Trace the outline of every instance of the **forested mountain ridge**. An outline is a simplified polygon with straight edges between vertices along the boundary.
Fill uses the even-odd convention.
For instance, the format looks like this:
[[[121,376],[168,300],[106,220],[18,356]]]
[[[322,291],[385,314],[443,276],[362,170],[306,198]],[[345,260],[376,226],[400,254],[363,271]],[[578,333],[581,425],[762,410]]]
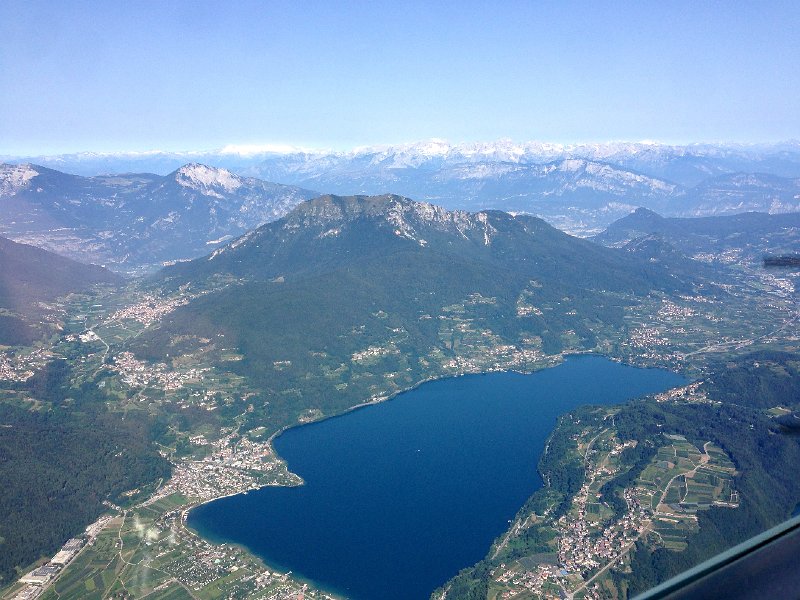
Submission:
[[[525,368],[564,352],[594,349],[625,328],[625,310],[652,294],[707,294],[708,282],[689,273],[675,275],[665,266],[622,250],[610,249],[564,234],[535,217],[491,211],[476,213],[450,211],[394,195],[374,197],[322,197],[302,204],[284,218],[268,224],[224,246],[207,257],[165,268],[152,281],[168,291],[227,282],[223,289],[204,294],[167,315],[158,327],[140,336],[131,348],[140,357],[161,361],[181,353],[193,353],[222,346],[243,357],[230,367],[261,390],[262,415],[275,428],[294,421],[309,408],[326,415],[413,385],[429,377],[494,368]]]
[[[400,252],[412,255],[420,262],[446,255],[456,263],[466,260],[481,261],[502,271],[513,268],[519,278],[540,276],[553,279],[552,284],[570,286],[579,283],[591,289],[592,278],[610,278],[609,283],[619,291],[645,291],[671,285],[664,282],[674,278],[662,269],[646,265],[625,255],[565,234],[538,218],[527,215],[512,215],[499,211],[466,212],[449,210],[394,195],[341,197],[329,195],[301,204],[283,219],[263,226],[217,250],[207,257],[165,268],[159,275],[159,279],[186,282],[210,275],[222,273],[266,281],[279,276],[298,277],[368,260],[372,257]],[[562,275],[563,283],[556,282],[556,274]]]
[[[726,260],[726,253],[734,251],[738,257],[759,261],[766,253],[797,252],[800,247],[800,213],[773,214],[750,212],[734,215],[688,218],[665,217],[645,208],[638,208],[635,212],[613,223],[603,232],[591,239],[608,246],[621,246],[640,236],[658,235],[689,255],[705,254],[718,262]]]
[[[0,310],[0,345],[16,345],[29,343],[44,333],[38,330],[44,325],[41,320],[45,310],[41,303],[49,303],[66,294],[85,290],[96,283],[119,284],[122,278],[102,267],[83,264],[36,247],[18,243],[0,236]]]

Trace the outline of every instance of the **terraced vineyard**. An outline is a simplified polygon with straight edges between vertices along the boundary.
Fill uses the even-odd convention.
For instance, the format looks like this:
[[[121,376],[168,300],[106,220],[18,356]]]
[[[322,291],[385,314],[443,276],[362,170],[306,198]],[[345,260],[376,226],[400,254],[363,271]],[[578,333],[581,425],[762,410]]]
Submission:
[[[659,448],[655,458],[644,470],[637,481],[635,491],[640,503],[648,507],[653,513],[652,530],[664,547],[673,550],[685,550],[689,536],[698,530],[696,512],[714,506],[739,507],[739,494],[733,487],[733,479],[736,472],[734,464],[722,449],[710,442],[706,442],[701,449],[687,441],[685,437],[678,435],[669,435],[670,445]]]

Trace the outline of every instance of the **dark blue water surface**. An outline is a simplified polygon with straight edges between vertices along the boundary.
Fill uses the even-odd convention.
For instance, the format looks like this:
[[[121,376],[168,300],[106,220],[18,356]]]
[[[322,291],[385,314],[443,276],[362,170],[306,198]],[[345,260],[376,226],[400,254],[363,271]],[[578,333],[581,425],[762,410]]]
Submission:
[[[276,568],[290,570],[332,591],[357,599],[423,599],[460,570],[484,558],[494,538],[503,532],[518,509],[542,483],[536,471],[537,461],[558,416],[582,404],[614,404],[685,383],[681,376],[662,370],[633,368],[594,356],[571,357],[560,366],[533,374],[497,373],[460,377],[427,383],[394,399],[321,422],[290,429],[275,439],[275,449],[307,483],[297,488],[268,488],[215,501],[190,511],[189,525],[211,540],[242,544]]]

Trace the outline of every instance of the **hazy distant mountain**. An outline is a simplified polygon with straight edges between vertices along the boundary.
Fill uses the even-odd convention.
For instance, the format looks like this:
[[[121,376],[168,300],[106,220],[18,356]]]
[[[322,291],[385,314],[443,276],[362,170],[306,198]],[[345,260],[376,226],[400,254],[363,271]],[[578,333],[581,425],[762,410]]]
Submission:
[[[0,232],[19,241],[26,241],[81,260],[106,264],[117,270],[129,271],[179,259],[186,259],[201,255],[228,239],[281,216],[301,201],[317,195],[310,191],[238,176],[226,170],[195,164],[188,164],[165,176],[149,174],[133,174],[87,177],[71,175],[36,165],[0,165]]]
[[[323,173],[337,172],[343,175],[381,168],[388,170],[418,169],[422,171],[433,171],[458,165],[502,164],[539,165],[570,159],[579,159],[606,164],[684,186],[689,187],[716,175],[739,172],[756,172],[788,177],[800,177],[800,142],[768,145],[726,145],[698,144],[675,146],[652,143],[620,143],[567,145],[536,143],[516,144],[506,140],[491,143],[455,144],[435,140],[430,142],[380,147],[366,147],[347,153],[301,152],[272,153],[251,156],[253,173],[269,174],[271,179],[283,181],[287,178],[298,183]]]
[[[83,264],[30,245],[16,243],[0,236],[0,345],[14,345],[28,343],[41,335],[36,330],[41,325],[42,303],[49,303],[68,293],[82,291],[96,283],[119,283],[122,278],[99,266]]]
[[[349,154],[305,154],[271,155],[245,172],[276,180],[342,194],[375,194],[390,191],[454,209],[477,210],[486,208],[535,214],[568,231],[581,234],[595,231],[630,212],[636,206],[644,206],[674,216],[697,216],[757,210],[768,212],[800,211],[800,145],[757,147],[693,146],[679,147],[644,144],[617,144],[573,146],[493,144],[451,146],[441,142],[374,149],[369,147]]]
[[[800,178],[787,178],[761,173],[732,173],[707,179],[687,192],[685,197],[680,202],[683,206],[676,211],[678,216],[705,216],[731,214],[752,211],[775,213],[800,212]]]
[[[454,144],[439,139],[413,143],[364,147],[349,151],[310,150],[285,146],[232,146],[212,151],[166,152],[162,151],[106,153],[87,152],[49,156],[0,157],[10,163],[31,162],[60,170],[83,175],[134,172],[150,172],[164,175],[189,162],[199,162],[239,172],[250,169],[267,179],[287,183],[286,176],[296,183],[325,171],[346,171],[349,165],[357,171],[370,164],[381,164],[390,168],[419,168],[433,171],[446,164],[487,163],[542,164],[572,158],[577,158],[606,163],[685,186],[690,187],[711,176],[739,172],[756,172],[788,177],[800,177],[800,141],[765,144],[721,144],[703,143],[671,145],[654,142],[623,142],[568,144],[537,142],[516,143],[509,140]]]
[[[375,197],[321,197],[300,205],[283,219],[267,224],[200,259],[167,267],[157,275],[162,284],[173,289],[187,283],[196,289],[216,280],[236,281],[225,289],[204,295],[166,316],[159,328],[138,338],[134,350],[143,357],[160,360],[176,354],[197,351],[193,344],[231,348],[244,359],[228,365],[255,383],[269,405],[259,417],[278,427],[293,422],[302,411],[314,407],[327,415],[385,392],[404,388],[426,378],[466,370],[483,370],[560,352],[596,347],[608,332],[625,327],[624,309],[653,292],[693,294],[704,292],[694,275],[683,278],[669,273],[665,266],[567,235],[535,217],[492,211],[473,213],[453,211],[391,195]]]
[[[536,213],[552,218],[569,209],[595,211],[618,205],[624,215],[630,208],[624,204],[628,199],[637,198],[660,206],[668,201],[680,188],[676,185],[599,162],[583,159],[567,159],[541,164],[525,164],[513,162],[485,162],[441,163],[435,169],[429,165],[399,164],[395,155],[380,161],[375,160],[356,169],[350,164],[316,173],[304,179],[307,185],[337,193],[356,193],[371,194],[390,191],[439,204],[451,209],[478,210],[485,208]]]
[[[706,262],[729,263],[744,260],[759,263],[765,254],[800,253],[800,213],[770,214],[751,212],[726,216],[695,218],[665,218],[648,209],[640,208],[633,213],[611,224],[607,230],[593,238],[597,242],[610,246],[624,246],[641,239],[658,236],[684,253],[701,258]]]
[[[738,144],[693,144],[684,146],[653,144],[621,144],[614,148],[612,144],[602,155],[604,160],[622,167],[645,173],[653,177],[660,178],[688,187],[692,187],[711,177],[734,173],[760,173],[790,178],[800,177],[800,141],[782,143],[750,145]]]
[[[84,173],[147,171],[165,173],[188,161],[198,161],[244,175],[343,195],[396,193],[449,208],[465,210],[496,209],[534,214],[565,230],[581,234],[595,233],[640,205],[670,216],[699,216],[757,210],[767,212],[800,211],[797,182],[800,177],[800,142],[754,145],[729,144],[695,144],[679,146],[650,143],[620,143],[563,145],[531,142],[518,144],[505,140],[486,143],[455,144],[434,140],[419,143],[359,148],[350,152],[312,151],[288,148],[228,148],[213,152],[172,153],[84,154],[36,158],[36,162],[68,171]],[[755,178],[755,185],[746,183],[747,178]]]

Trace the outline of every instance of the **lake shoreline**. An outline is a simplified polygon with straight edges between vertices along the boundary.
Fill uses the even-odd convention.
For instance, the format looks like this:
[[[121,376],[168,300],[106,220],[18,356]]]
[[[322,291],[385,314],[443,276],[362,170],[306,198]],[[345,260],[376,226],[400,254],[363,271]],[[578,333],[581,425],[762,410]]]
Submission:
[[[517,375],[527,376],[542,373],[552,373],[553,369],[545,368],[522,372],[517,370],[510,371],[508,370],[503,370],[474,373],[464,373],[452,376],[430,378],[417,384],[412,388],[399,391],[389,396],[382,398],[377,398],[353,407],[341,413],[323,418],[312,422],[293,425],[273,434],[270,438],[270,443],[277,438],[279,433],[284,433],[290,430],[296,432],[300,430],[305,430],[299,425],[314,425],[316,428],[323,424],[338,421],[332,417],[342,417],[347,415],[360,414],[356,409],[364,409],[377,404],[385,404],[386,400],[395,398],[401,394],[412,392],[419,389],[423,383],[452,380],[456,382],[467,375],[473,375],[490,376],[497,375],[503,377]],[[644,380],[648,378],[643,373],[650,370],[625,365],[617,359],[615,360],[593,352],[584,352],[580,353],[573,353],[558,356],[558,365],[551,364],[547,366],[559,366],[572,363],[571,371],[581,371],[580,367],[575,365],[573,361],[567,360],[570,358],[594,358],[606,362],[600,363],[592,362],[585,368],[592,368],[604,370],[616,368],[609,365],[617,365],[616,369],[631,373],[639,373],[639,379]],[[541,477],[536,470],[536,464],[542,453],[540,453],[526,460],[528,472],[535,473],[535,477],[540,483],[536,484],[535,489],[528,489],[520,501],[514,507],[513,512],[516,512],[528,496],[542,485],[541,481]],[[265,565],[269,566],[271,561],[258,548],[254,547],[246,542],[238,541],[236,543],[242,547],[247,548],[248,552],[258,557]],[[655,375],[662,374],[669,374],[670,377],[680,378],[684,384],[685,380],[681,375],[661,369],[652,369]],[[545,420],[547,425],[545,438],[551,436],[556,423],[549,424],[549,417]],[[280,452],[273,446],[275,453],[287,462],[287,467],[291,461],[291,457],[287,457],[285,452]],[[335,584],[317,584],[314,586],[321,590],[336,588]],[[232,539],[228,536],[220,536],[209,531],[206,535],[206,538],[213,537],[217,539]],[[259,492],[268,488],[275,490],[280,488],[270,486],[264,488],[260,488],[253,494],[248,493],[246,496],[257,496]],[[595,398],[591,395],[588,400],[580,404],[591,404],[595,403]],[[491,544],[491,540],[481,548],[484,555]],[[301,469],[293,468],[291,472],[299,472],[304,474],[302,476],[305,481],[305,474]],[[556,416],[569,412],[570,408],[563,410],[559,410]],[[493,533],[492,540],[498,535],[502,534],[502,529]],[[202,504],[207,506],[214,503],[221,497]],[[447,573],[449,577],[456,573],[458,569],[455,570]],[[460,566],[465,567],[473,563],[463,562]],[[517,382],[521,386],[528,379],[524,379]],[[187,513],[200,506],[200,505],[187,509]],[[305,576],[305,579],[313,584],[314,580]],[[610,400],[604,399],[600,403],[607,404]],[[437,586],[433,585],[427,592],[431,592]],[[527,481],[529,476],[522,475],[522,479]],[[291,571],[294,573],[300,572],[296,567]],[[484,386],[488,385],[491,389],[493,386],[484,381]],[[626,398],[619,401],[625,401],[633,398]],[[323,575],[317,579],[326,579]],[[670,388],[660,388],[660,391]],[[552,375],[547,379],[552,380]],[[284,489],[296,489],[294,488],[281,488]],[[363,421],[364,417],[358,419]],[[341,427],[341,425],[337,425],[334,427]],[[310,572],[307,568],[305,572]],[[242,493],[237,495],[241,497]],[[627,371],[633,369],[635,371]],[[480,381],[479,377],[476,381]]]

